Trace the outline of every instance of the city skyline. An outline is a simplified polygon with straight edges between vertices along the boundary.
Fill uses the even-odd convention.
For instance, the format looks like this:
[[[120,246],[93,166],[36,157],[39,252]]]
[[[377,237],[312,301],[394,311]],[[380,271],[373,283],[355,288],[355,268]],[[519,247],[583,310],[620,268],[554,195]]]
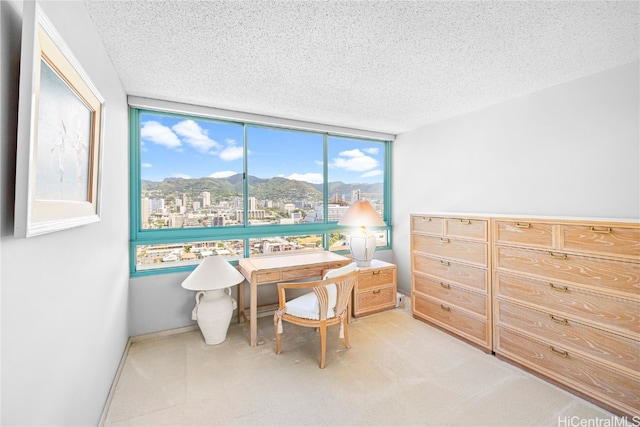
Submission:
[[[243,146],[244,126],[240,124],[146,113],[141,115],[140,141],[141,149],[141,179],[152,181],[160,181],[170,177],[182,178],[227,177],[244,171]],[[254,126],[249,126],[247,130],[248,158],[248,174],[262,179],[281,177],[317,184],[323,181],[323,134]],[[384,175],[384,144],[379,142],[329,136],[328,151],[328,181],[372,183],[382,182]]]

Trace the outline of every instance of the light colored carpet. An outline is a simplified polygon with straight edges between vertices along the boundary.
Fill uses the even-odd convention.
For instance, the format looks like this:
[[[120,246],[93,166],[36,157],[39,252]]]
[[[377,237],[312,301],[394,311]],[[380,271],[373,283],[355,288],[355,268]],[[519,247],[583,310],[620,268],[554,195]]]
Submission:
[[[354,320],[349,327],[352,349],[345,349],[338,337],[338,327],[332,327],[328,335],[327,361],[325,370],[319,369],[319,338],[315,330],[285,323],[282,354],[274,354],[275,343],[272,317],[259,318],[259,347],[250,348],[248,324],[231,323],[226,342],[216,346],[206,345],[199,331],[195,331],[131,344],[104,419],[105,426],[537,426],[620,425],[614,415],[596,406],[469,345],[412,317],[410,308],[406,306]]]

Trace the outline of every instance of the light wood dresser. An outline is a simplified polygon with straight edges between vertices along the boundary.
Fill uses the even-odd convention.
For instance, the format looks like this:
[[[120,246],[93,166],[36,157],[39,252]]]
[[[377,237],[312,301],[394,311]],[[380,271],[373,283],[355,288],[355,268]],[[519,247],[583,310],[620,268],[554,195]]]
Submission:
[[[412,285],[411,300],[413,316],[435,325],[461,337],[488,352],[492,349],[490,266],[489,230],[490,218],[449,216],[411,215],[411,251]]]
[[[495,353],[572,389],[588,398],[594,399],[615,412],[640,417],[640,224],[579,221],[564,221],[518,218],[494,218],[492,227],[494,234],[494,349]]]
[[[359,273],[358,280],[354,287],[353,296],[353,316],[358,317],[394,308],[397,301],[397,272],[396,265],[375,259],[371,263],[370,267],[363,267],[359,268]]]

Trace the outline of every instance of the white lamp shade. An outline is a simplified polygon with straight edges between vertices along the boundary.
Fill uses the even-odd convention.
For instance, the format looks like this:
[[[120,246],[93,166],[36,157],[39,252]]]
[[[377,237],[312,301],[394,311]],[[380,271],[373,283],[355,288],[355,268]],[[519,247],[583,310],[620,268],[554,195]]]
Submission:
[[[245,280],[244,276],[226,260],[223,256],[218,255],[206,257],[192,272],[182,283],[182,287],[189,290],[202,291],[227,288],[238,284]]]
[[[359,200],[352,204],[338,223],[338,225],[342,225],[362,227],[363,226],[367,227],[372,226],[384,226],[386,225],[368,201]]]

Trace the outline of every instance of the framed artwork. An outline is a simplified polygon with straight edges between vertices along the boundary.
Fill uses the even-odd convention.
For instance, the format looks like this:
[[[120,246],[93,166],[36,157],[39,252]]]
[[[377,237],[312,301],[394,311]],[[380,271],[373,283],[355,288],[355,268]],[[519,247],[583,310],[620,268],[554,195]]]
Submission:
[[[24,2],[19,103],[14,231],[15,237],[30,237],[79,226],[100,220],[100,191],[99,187],[102,133],[104,117],[104,101],[69,48],[36,2]]]

